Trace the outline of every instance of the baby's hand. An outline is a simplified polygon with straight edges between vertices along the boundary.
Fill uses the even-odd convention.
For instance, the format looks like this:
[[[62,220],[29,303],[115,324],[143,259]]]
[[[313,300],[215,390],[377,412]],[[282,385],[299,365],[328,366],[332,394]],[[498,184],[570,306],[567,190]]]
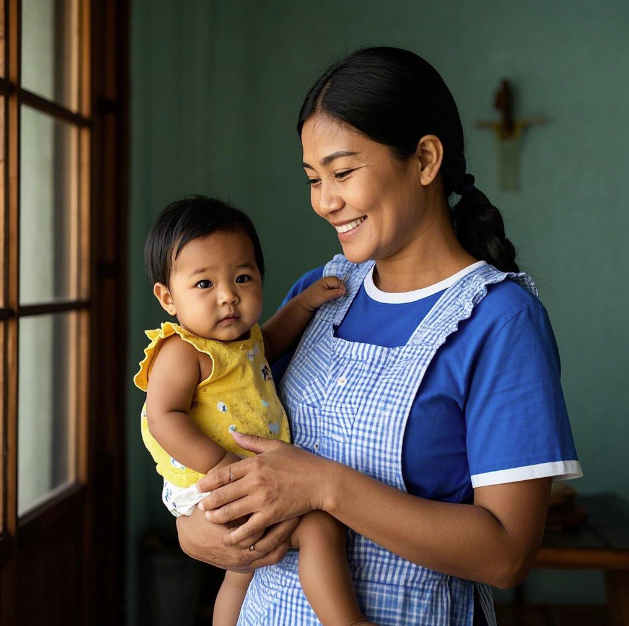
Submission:
[[[312,312],[328,301],[345,295],[346,291],[344,283],[337,276],[324,276],[299,294],[300,302],[301,306],[307,311]]]

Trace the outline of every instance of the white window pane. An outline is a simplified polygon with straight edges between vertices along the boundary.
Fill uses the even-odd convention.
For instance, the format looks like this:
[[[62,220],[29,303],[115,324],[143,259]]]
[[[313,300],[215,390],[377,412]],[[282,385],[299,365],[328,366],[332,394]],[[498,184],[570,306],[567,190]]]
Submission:
[[[77,128],[25,106],[22,110],[21,158],[20,257],[20,300],[21,304],[76,298],[77,289],[78,217],[76,180],[77,144]]]
[[[27,317],[20,320],[19,339],[18,439],[18,515],[22,514],[48,497],[58,488],[74,479],[76,451],[74,431],[75,425],[71,414],[74,404],[71,394],[76,367],[74,360],[74,331],[76,320],[76,313],[58,314]]]
[[[77,92],[76,88],[78,77],[77,50],[78,35],[77,0],[22,0],[22,83],[25,88],[47,99],[55,101],[73,110],[77,109]]]

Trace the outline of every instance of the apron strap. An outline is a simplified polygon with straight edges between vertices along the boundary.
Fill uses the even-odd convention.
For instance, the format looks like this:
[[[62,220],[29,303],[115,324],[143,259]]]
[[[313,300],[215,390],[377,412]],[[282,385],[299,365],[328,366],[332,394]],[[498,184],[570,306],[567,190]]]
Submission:
[[[337,255],[324,267],[323,276],[336,276],[345,283],[346,293],[343,297],[332,300],[323,305],[319,310],[317,315],[320,320],[326,320],[336,326],[340,325],[352,302],[364,281],[364,279],[375,263],[374,261],[368,261],[358,265],[350,262],[342,255]]]
[[[471,316],[473,308],[486,296],[488,285],[499,283],[507,279],[518,283],[537,297],[538,292],[532,279],[526,274],[507,273],[501,272],[491,265],[485,264],[470,272],[448,288],[435,304],[410,338],[409,343],[434,345],[438,347],[444,343],[448,336],[457,330],[460,323]]]

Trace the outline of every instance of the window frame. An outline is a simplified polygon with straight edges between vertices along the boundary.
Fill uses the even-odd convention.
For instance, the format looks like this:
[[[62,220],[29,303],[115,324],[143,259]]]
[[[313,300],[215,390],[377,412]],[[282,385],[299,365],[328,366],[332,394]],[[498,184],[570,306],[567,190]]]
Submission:
[[[73,506],[87,482],[87,380],[78,374],[70,390],[71,403],[76,409],[71,426],[76,438],[76,458],[69,459],[75,476],[71,483],[53,491],[52,496],[19,517],[17,507],[18,474],[17,465],[19,321],[25,317],[61,313],[75,312],[76,341],[71,357],[79,369],[89,361],[89,284],[84,280],[77,287],[79,298],[22,305],[19,299],[20,148],[22,107],[27,106],[55,120],[66,122],[77,130],[76,140],[81,156],[77,164],[78,170],[70,173],[72,186],[78,185],[79,213],[81,223],[78,235],[80,242],[89,242],[89,200],[90,166],[89,155],[92,127],[90,100],[83,95],[90,93],[89,72],[83,71],[90,58],[90,36],[81,28],[82,36],[75,42],[79,76],[77,101],[79,106],[76,113],[55,102],[48,100],[21,87],[21,2],[7,2],[5,65],[7,75],[0,80],[0,91],[4,96],[7,110],[5,132],[7,175],[4,227],[9,236],[5,243],[5,255],[3,272],[4,304],[0,311],[3,320],[6,350],[3,356],[6,376],[3,445],[6,452],[6,466],[2,474],[2,530],[1,542],[9,535],[27,538],[54,522],[60,506]],[[77,0],[76,8],[80,25],[89,24],[89,1]],[[87,256],[80,259],[89,268],[89,244],[82,244],[79,250]]]
[[[21,0],[0,0],[0,12],[4,12],[5,71],[0,77],[0,96],[4,110],[4,164],[4,186],[0,186],[0,415],[0,448],[3,452],[0,464],[0,570],[5,570],[0,591],[1,605],[11,598],[11,570],[30,543],[68,516],[77,516],[83,528],[84,556],[81,567],[85,575],[81,584],[82,614],[88,622],[115,623],[123,618],[125,486],[126,474],[125,452],[127,263],[129,142],[129,0],[77,0],[80,36],[77,51],[79,93],[76,111],[21,87],[20,31],[21,27]],[[76,174],[78,189],[78,255],[81,264],[75,298],[19,305],[20,115],[24,105],[77,128],[77,142],[80,156]],[[18,475],[17,453],[19,321],[25,317],[72,311],[77,320],[73,353],[76,387],[72,392],[76,450],[74,481],[55,490],[52,496],[19,517],[17,501]],[[110,342],[99,342],[101,328],[111,328],[115,335]],[[0,618],[20,616],[9,607],[1,607]],[[117,512],[112,520],[112,502]],[[109,391],[103,400],[102,387]],[[97,497],[106,490],[108,498]]]

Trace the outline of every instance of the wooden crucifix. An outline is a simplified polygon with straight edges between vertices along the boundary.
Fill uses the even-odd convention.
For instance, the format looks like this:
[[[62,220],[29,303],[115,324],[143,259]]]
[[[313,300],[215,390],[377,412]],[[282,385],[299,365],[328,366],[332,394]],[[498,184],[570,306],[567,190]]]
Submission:
[[[503,191],[516,191],[518,187],[519,162],[523,139],[523,130],[528,127],[545,123],[546,119],[540,116],[527,118],[515,119],[513,110],[514,106],[513,90],[510,82],[506,79],[502,79],[499,89],[495,92],[493,105],[500,113],[500,119],[495,121],[478,121],[473,125],[478,128],[492,129],[496,141],[499,189]]]

